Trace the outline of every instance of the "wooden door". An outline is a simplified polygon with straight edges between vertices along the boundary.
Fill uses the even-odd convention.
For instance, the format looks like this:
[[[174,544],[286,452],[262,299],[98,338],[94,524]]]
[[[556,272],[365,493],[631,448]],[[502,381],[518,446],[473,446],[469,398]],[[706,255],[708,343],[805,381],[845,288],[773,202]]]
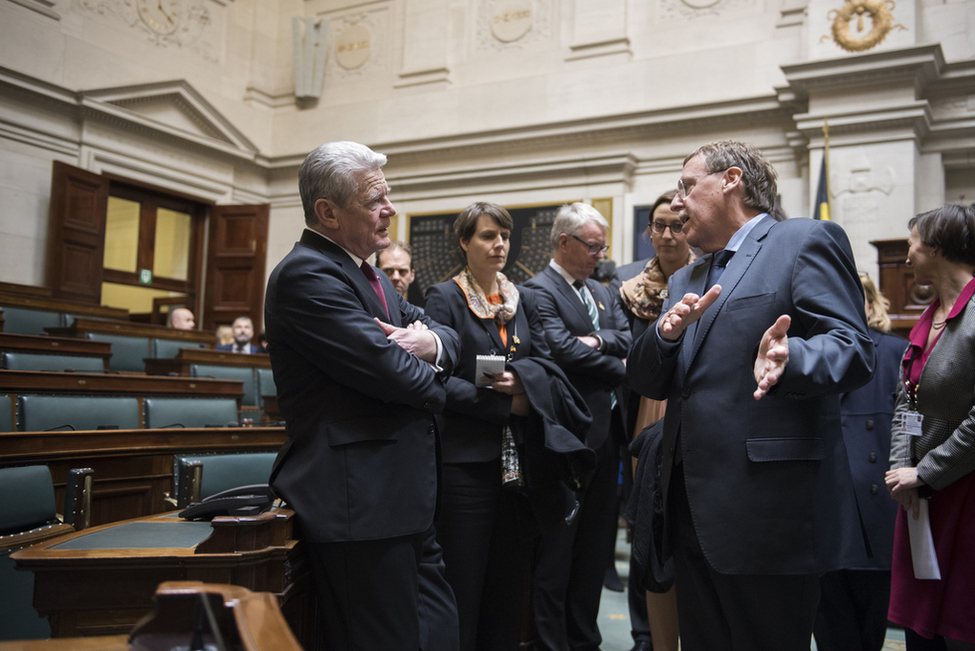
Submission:
[[[263,308],[269,215],[269,204],[254,205],[218,205],[211,208],[210,221],[204,318],[203,323],[205,329],[212,330],[222,324],[229,324],[239,316],[249,316],[254,324],[255,335],[263,329]]]
[[[54,297],[96,304],[100,302],[102,282],[106,215],[109,192],[109,181],[100,175],[54,160],[53,167],[47,250],[46,282]]]

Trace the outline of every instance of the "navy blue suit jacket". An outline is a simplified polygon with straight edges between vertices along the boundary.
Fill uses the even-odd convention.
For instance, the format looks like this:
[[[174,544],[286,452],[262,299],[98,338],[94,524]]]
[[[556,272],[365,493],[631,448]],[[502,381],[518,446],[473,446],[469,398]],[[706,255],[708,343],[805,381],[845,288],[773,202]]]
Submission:
[[[444,379],[450,374],[460,354],[459,338],[451,329],[438,325],[400,297],[385,274],[376,269],[389,305],[389,317],[359,267],[342,248],[307,230],[291,252],[277,266],[269,278],[265,306],[265,325],[278,400],[290,441],[272,475],[272,486],[295,511],[307,539],[318,542],[384,539],[424,532],[433,522],[438,493],[437,435],[434,417],[445,404]],[[386,338],[374,317],[401,327],[419,319],[438,334],[443,344],[442,374]]]
[[[856,501],[840,425],[840,394],[866,384],[872,374],[876,355],[865,325],[863,293],[846,233],[835,223],[796,218],[779,223],[766,216],[749,234],[721,276],[722,294],[697,322],[688,327],[675,353],[665,355],[654,324],[635,342],[628,358],[627,375],[634,390],[653,399],[669,398],[664,424],[661,484],[666,499],[675,457],[675,446],[680,444],[687,495],[695,528],[707,561],[717,572],[737,574],[812,574],[845,567],[863,554],[863,536],[837,523],[858,521]],[[754,362],[763,333],[783,314],[791,316],[788,365],[778,384],[762,400],[755,401]],[[688,292],[703,295],[712,256],[707,255],[672,275],[663,313]]]
[[[214,348],[218,351],[233,352],[234,344],[227,344],[223,345],[219,345]],[[264,352],[257,345],[250,344],[250,354],[259,354]]]
[[[550,265],[524,284],[536,291],[536,299],[544,330],[553,358],[575,388],[585,399],[593,420],[585,441],[590,448],[599,449],[612,429],[622,445],[628,443],[621,420],[614,422],[612,418],[610,393],[615,392],[622,411],[623,398],[620,386],[625,376],[625,366],[623,362],[632,341],[627,321],[619,307],[619,303],[606,287],[593,280],[587,280],[586,285],[596,300],[600,329],[595,332],[590,317],[577,292]],[[604,343],[601,350],[596,350],[578,341],[577,336],[599,335]]]

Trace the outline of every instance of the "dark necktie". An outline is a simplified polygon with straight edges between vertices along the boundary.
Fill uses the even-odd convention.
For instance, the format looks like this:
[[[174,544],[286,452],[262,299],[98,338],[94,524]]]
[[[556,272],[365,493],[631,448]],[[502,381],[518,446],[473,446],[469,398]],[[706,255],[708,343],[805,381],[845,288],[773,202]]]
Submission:
[[[361,270],[379,299],[385,311],[388,319],[389,315],[389,312],[384,293],[380,282],[371,265],[370,265],[364,260],[360,266]]]
[[[709,280],[707,286],[708,289],[719,282],[719,280],[731,258],[734,256],[735,252],[729,250],[724,249],[714,252],[711,267],[709,273]]]

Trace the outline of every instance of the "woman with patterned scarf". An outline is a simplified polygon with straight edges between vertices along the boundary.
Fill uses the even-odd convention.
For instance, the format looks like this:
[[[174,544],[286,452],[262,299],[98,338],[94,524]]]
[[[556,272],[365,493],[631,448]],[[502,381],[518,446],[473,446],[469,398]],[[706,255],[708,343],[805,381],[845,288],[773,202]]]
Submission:
[[[430,318],[457,331],[464,351],[452,377],[447,380],[447,401],[440,422],[443,467],[441,512],[436,523],[437,539],[443,550],[447,578],[455,594],[459,616],[462,650],[484,649],[517,650],[527,602],[533,531],[523,494],[502,487],[504,440],[510,440],[510,423],[529,414],[529,403],[518,375],[509,369],[490,376],[477,377],[477,356],[496,355],[509,362],[529,356],[551,359],[530,289],[515,286],[501,272],[507,261],[513,220],[507,211],[497,204],[478,202],[467,207],[453,225],[467,264],[453,279],[429,287],[425,307]]]
[[[624,279],[619,291],[623,310],[628,318],[634,342],[655,322],[667,297],[668,280],[673,273],[696,259],[682,231],[682,223],[678,213],[671,211],[670,204],[677,192],[673,189],[657,198],[650,212],[648,230],[656,256],[638,264],[640,271],[632,278]],[[633,623],[634,649],[652,648],[659,651],[676,651],[678,644],[678,625],[674,588],[663,594],[633,590],[635,578],[631,572],[629,602]],[[644,428],[663,417],[666,410],[666,402],[649,399],[631,391],[626,391],[628,424],[633,437],[637,436]],[[643,613],[636,611],[643,608],[642,595],[646,595],[647,630],[640,630]],[[628,276],[626,267],[621,267],[620,277]],[[648,633],[652,641],[652,647],[646,637]]]

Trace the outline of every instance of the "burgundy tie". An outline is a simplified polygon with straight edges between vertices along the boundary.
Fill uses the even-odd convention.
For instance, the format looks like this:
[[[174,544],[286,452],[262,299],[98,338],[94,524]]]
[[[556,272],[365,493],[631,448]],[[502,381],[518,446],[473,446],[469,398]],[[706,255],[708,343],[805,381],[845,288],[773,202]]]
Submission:
[[[389,312],[384,293],[380,282],[371,265],[370,265],[365,261],[363,261],[360,268],[366,278],[383,306],[388,319],[389,317]]]

